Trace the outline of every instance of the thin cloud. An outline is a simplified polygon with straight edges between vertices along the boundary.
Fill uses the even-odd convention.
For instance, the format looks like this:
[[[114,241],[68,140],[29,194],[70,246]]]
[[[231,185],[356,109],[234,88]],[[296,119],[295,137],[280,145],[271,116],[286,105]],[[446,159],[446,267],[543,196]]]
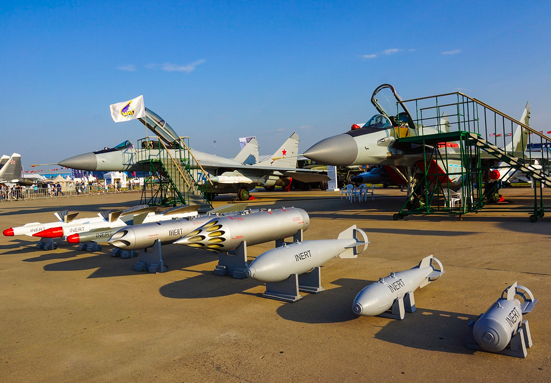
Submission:
[[[383,51],[383,54],[388,55],[394,54],[400,51],[400,49],[393,48],[395,49],[387,49]]]
[[[455,55],[461,53],[461,50],[459,49],[457,49],[455,50],[442,52],[441,54],[444,55]]]
[[[363,58],[368,59],[376,58],[378,56],[375,54],[365,54],[367,55],[362,55]]]
[[[198,65],[202,64],[206,62],[206,60],[202,59],[186,65],[179,65],[175,64],[167,63],[160,65],[160,69],[167,72],[179,72],[190,73],[194,71]]]
[[[124,65],[117,67],[118,70],[130,72],[135,72],[137,69],[136,65],[132,64],[127,64],[129,65]]]
[[[311,125],[304,125],[299,127],[299,130],[309,131],[314,130],[314,127]]]

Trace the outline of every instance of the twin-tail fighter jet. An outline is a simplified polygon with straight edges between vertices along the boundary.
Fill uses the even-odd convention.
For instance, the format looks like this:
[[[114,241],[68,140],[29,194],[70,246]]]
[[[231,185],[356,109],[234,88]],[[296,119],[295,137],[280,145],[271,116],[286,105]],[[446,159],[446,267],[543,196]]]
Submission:
[[[46,178],[36,175],[22,175],[21,155],[17,153],[13,153],[10,157],[3,155],[0,159],[0,183],[10,185],[16,185],[14,184],[24,185],[28,186],[33,184],[34,181],[40,181]]]
[[[440,184],[446,184],[449,189],[458,190],[463,186],[462,178],[463,168],[460,156],[459,144],[452,142],[444,142],[429,148],[422,145],[400,140],[401,138],[432,135],[449,131],[449,122],[446,116],[442,115],[439,122],[432,126],[425,126],[414,122],[404,103],[391,85],[383,84],[374,91],[371,101],[380,114],[374,115],[364,126],[355,125],[347,132],[327,138],[315,144],[305,152],[304,156],[322,164],[341,166],[365,165],[382,166],[386,174],[385,181],[391,180],[398,185],[407,184],[411,189],[417,184],[419,168],[430,167],[429,173],[437,174],[439,178],[449,177],[445,180],[441,180]],[[526,149],[529,132],[518,125],[510,143],[504,150],[522,154]],[[425,164],[427,148],[429,152],[445,153],[446,161],[439,159]],[[520,120],[523,124],[528,125],[530,111],[528,103]]]
[[[328,177],[314,170],[296,168],[298,154],[299,134],[293,133],[275,153],[266,161],[258,162],[258,143],[255,138],[251,139],[233,159],[221,157],[191,149],[190,153],[195,160],[192,166],[197,167],[198,183],[206,186],[206,193],[213,197],[219,194],[230,193],[237,193],[239,200],[249,200],[249,191],[258,186],[271,187],[284,184],[285,179],[291,178],[304,182],[314,182],[327,181]],[[82,154],[60,161],[59,165],[75,169],[94,171],[149,171],[151,165],[150,156],[155,154],[155,150],[159,151],[161,143],[157,141],[142,141],[142,147],[135,148],[129,140],[112,148],[107,148],[98,151]],[[173,158],[178,158],[178,154],[183,146],[180,138],[167,122],[155,113],[146,108],[146,115],[139,120],[157,135]]]

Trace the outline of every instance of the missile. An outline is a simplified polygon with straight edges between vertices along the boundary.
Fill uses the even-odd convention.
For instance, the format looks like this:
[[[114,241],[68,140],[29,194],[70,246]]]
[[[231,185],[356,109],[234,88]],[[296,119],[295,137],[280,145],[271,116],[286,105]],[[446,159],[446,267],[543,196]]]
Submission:
[[[307,212],[299,208],[283,208],[281,209],[270,209],[253,212],[249,210],[236,215],[216,218],[186,235],[185,237],[174,242],[176,244],[188,246],[218,252],[225,252],[236,249],[243,242],[252,245],[286,238],[294,235],[300,230],[306,231],[310,222]]]
[[[431,282],[439,278],[444,272],[441,262],[431,255],[422,260],[419,265],[409,270],[393,273],[377,282],[370,284],[358,293],[353,303],[353,312],[358,315],[369,316],[374,316],[379,315],[390,309],[393,305],[395,300],[405,297],[409,292],[411,300],[413,292],[419,287],[422,288]],[[437,264],[438,268],[434,267],[433,263]]]
[[[494,352],[499,352],[505,349],[510,342],[513,336],[518,332],[522,325],[522,315],[529,313],[537,302],[530,290],[523,286],[518,286],[516,282],[504,290],[501,296],[475,323],[473,327],[473,336],[478,345],[487,351]],[[523,298],[522,304],[516,297]]]
[[[356,258],[358,254],[367,248],[368,244],[367,236],[363,230],[359,229],[354,225],[339,234],[338,239],[304,241],[282,246],[268,251],[258,256],[247,269],[247,276],[263,282],[280,282],[286,280],[293,274],[299,275],[307,272],[316,267],[320,266],[330,260],[338,256],[342,258]]]
[[[218,216],[225,215],[238,214],[235,212],[244,209],[247,205],[246,203],[221,206],[221,207],[211,210],[205,215],[147,223],[121,228],[111,236],[107,242],[116,247],[123,250],[130,250],[145,249],[154,245],[155,241],[159,240],[163,245],[172,243]]]
[[[85,232],[72,234],[66,237],[66,241],[69,243],[75,243],[75,244],[87,242],[107,242],[109,238],[122,227],[118,226],[113,228],[107,229],[101,229],[93,230]]]
[[[4,236],[12,236],[25,235],[32,236],[35,234],[43,231],[50,228],[57,227],[64,223],[71,223],[69,222],[81,223],[90,220],[89,218],[74,219],[79,213],[73,213],[69,214],[67,210],[63,211],[57,212],[53,214],[59,219],[55,222],[43,223],[38,222],[28,223],[22,226],[5,229],[3,232]]]
[[[82,220],[77,220],[70,222],[62,222],[57,226],[48,228],[42,231],[32,234],[34,237],[49,238],[59,238],[77,233],[86,232],[99,228],[119,227],[126,225],[125,219],[131,219],[131,215],[124,218],[120,215],[124,212],[120,210],[113,212],[106,212],[98,213],[98,217],[95,217]]]
[[[189,205],[179,206],[166,210],[159,214],[155,213],[156,208],[143,205],[123,211],[123,215],[129,217],[122,222],[118,221],[112,225],[100,224],[90,226],[90,230],[82,231],[67,235],[67,242],[72,243],[81,243],[94,241],[97,242],[107,242],[111,236],[120,229],[129,225],[138,225],[143,223],[147,223],[164,221],[188,217],[194,217],[198,215],[197,211],[201,205]],[[74,233],[78,229],[73,229]]]

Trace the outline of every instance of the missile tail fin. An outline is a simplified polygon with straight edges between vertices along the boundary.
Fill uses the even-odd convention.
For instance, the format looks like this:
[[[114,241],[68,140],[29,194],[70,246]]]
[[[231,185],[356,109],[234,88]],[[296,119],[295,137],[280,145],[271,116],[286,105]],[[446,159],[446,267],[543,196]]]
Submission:
[[[421,288],[427,285],[433,281],[439,278],[444,272],[443,266],[441,262],[436,258],[432,255],[431,255],[424,258],[419,264],[416,268],[427,268],[429,267],[433,269],[427,276],[423,282],[418,286]],[[434,267],[436,263],[437,267]]]
[[[367,248],[368,244],[368,238],[366,234],[363,230],[357,228],[355,224],[339,234],[338,239],[352,239],[351,243],[345,247],[345,251],[338,256],[341,258],[355,258],[363,251]]]

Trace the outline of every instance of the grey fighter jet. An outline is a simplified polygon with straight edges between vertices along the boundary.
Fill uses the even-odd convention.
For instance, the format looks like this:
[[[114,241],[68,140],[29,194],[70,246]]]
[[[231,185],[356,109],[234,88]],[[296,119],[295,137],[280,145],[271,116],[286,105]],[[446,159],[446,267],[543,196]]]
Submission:
[[[270,187],[284,183],[285,178],[291,177],[304,182],[317,182],[326,181],[328,177],[313,170],[296,168],[299,138],[294,132],[277,151],[267,160],[263,162],[258,162],[258,142],[254,139],[250,140],[236,157],[232,159],[218,156],[190,149],[190,153],[196,162],[192,167],[203,168],[197,170],[198,177],[197,182],[206,185],[206,192],[212,196],[227,193],[237,193],[240,200],[247,200],[249,196],[249,191],[258,186]],[[146,117],[139,120],[158,136],[161,141],[142,141],[142,146],[150,146],[135,148],[129,140],[115,147],[78,155],[61,161],[59,165],[75,169],[94,171],[128,171],[149,170],[151,156],[159,155],[160,145],[165,146],[172,157],[176,158],[183,145],[181,139],[165,120],[150,110],[146,108]]]
[[[38,181],[44,179],[44,177],[40,177],[22,175],[21,155],[17,153],[13,153],[11,157],[4,155],[0,158],[0,183],[11,185],[19,184],[20,185],[32,185],[34,181]]]

